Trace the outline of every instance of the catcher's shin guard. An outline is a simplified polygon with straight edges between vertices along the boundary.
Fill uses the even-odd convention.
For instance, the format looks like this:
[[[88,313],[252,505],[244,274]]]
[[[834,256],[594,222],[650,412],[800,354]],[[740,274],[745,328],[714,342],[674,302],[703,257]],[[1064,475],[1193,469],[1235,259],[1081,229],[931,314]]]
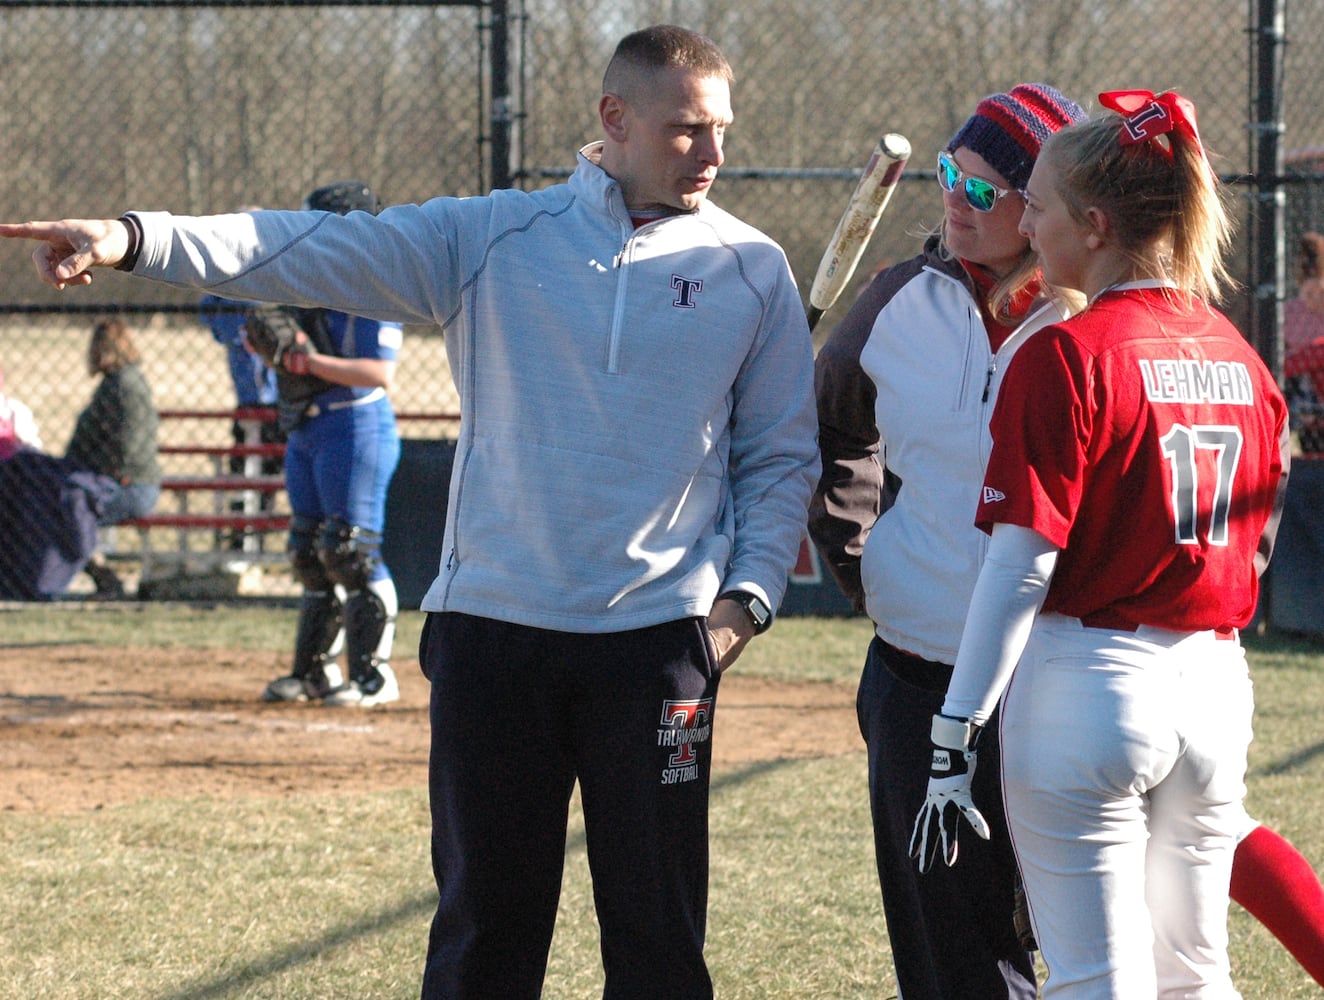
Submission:
[[[295,514],[292,518],[287,550],[294,573],[304,587],[295,641],[294,663],[291,676],[299,679],[320,680],[327,663],[335,659],[343,642],[343,608],[334,583],[317,555],[316,543],[322,524],[317,519]]]
[[[317,542],[317,555],[328,578],[341,585],[349,592],[364,590],[375,575],[380,563],[381,534],[352,524],[337,516],[328,520],[322,525]]]
[[[316,679],[325,672],[326,665],[336,658],[344,641],[342,630],[344,623],[344,613],[341,601],[334,588],[329,587],[324,591],[306,591],[301,598],[296,636],[292,676],[303,679]]]
[[[350,677],[365,690],[372,691],[381,681],[380,667],[388,663],[392,651],[398,607],[398,599],[393,580],[389,577],[368,583],[363,589],[348,593],[345,602],[345,622],[347,664]]]
[[[348,672],[352,680],[371,695],[382,683],[382,675],[378,669],[390,659],[398,601],[393,581],[389,576],[374,580],[380,566],[381,534],[349,523],[342,518],[332,518],[323,525],[318,542],[318,555],[330,579],[345,588],[346,644]]]

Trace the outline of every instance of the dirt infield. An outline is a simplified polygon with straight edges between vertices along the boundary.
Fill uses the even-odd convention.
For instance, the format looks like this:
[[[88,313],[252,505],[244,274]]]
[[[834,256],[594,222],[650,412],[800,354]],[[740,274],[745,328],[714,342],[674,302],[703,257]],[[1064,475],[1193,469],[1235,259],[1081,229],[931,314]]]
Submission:
[[[283,659],[268,653],[210,651],[194,660],[176,650],[112,650],[85,644],[0,648],[0,811],[73,812],[103,808],[149,797],[277,796],[291,792],[350,792],[425,785],[428,747],[427,683],[412,663],[399,663],[401,701],[369,710],[325,708],[319,705],[270,705],[257,700],[265,682],[282,672]],[[846,754],[864,749],[854,718],[854,689],[840,684],[791,684],[741,676],[738,666],[723,680],[714,749],[717,768],[775,759]]]

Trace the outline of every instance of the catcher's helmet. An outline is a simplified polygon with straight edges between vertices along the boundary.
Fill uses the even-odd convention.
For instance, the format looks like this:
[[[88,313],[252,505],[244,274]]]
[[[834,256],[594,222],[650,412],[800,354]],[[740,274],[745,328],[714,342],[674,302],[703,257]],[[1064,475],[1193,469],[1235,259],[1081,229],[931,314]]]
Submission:
[[[370,188],[362,181],[353,180],[334,183],[317,188],[308,195],[304,203],[304,209],[330,211],[342,215],[355,210],[363,210],[376,214],[379,210],[378,200]]]

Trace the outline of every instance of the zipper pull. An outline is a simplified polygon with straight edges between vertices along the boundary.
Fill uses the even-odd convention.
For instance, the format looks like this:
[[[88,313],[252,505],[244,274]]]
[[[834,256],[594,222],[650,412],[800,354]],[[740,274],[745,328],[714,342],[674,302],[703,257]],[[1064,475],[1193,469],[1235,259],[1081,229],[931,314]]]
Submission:
[[[996,356],[990,362],[989,366],[986,372],[986,378],[981,401],[983,403],[987,403],[990,395],[992,379],[996,371],[997,366],[996,361]]]

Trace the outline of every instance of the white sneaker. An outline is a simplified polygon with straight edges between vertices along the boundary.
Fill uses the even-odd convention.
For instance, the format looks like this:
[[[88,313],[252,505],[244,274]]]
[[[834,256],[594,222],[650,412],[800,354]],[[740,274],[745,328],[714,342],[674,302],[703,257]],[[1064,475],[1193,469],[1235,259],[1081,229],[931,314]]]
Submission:
[[[276,701],[299,702],[322,699],[330,692],[342,685],[343,677],[339,666],[333,662],[325,666],[322,671],[305,678],[291,675],[275,679],[266,686],[261,700],[272,702]]]
[[[324,704],[335,707],[371,707],[399,700],[398,682],[391,668],[385,664],[381,664],[376,667],[376,676],[369,681],[362,684],[352,679],[326,693],[323,699]]]

